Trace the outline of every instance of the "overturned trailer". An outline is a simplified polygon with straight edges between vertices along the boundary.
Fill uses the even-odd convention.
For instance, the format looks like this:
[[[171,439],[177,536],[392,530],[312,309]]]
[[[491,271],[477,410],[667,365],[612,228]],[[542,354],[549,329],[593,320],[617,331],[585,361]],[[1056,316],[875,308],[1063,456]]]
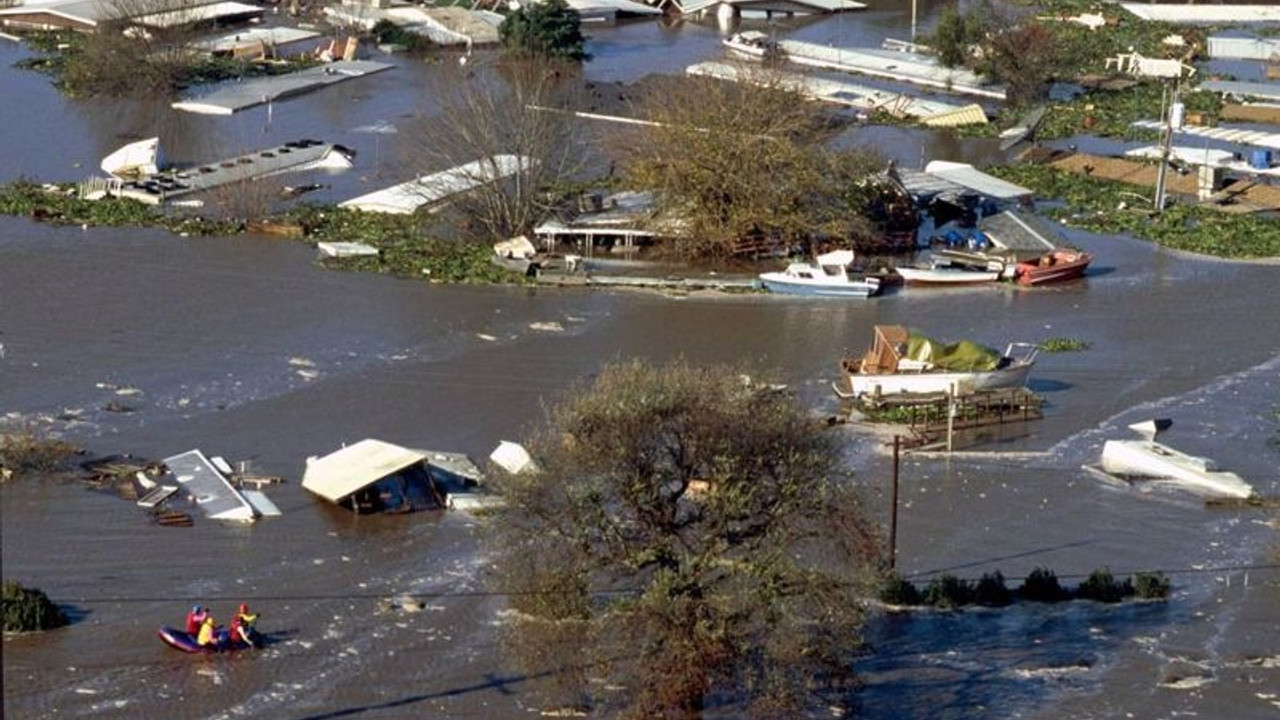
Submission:
[[[374,439],[366,439],[321,457],[309,457],[301,486],[328,501],[362,514],[379,513],[401,513],[446,507],[446,495],[428,470],[426,462],[429,454]]]

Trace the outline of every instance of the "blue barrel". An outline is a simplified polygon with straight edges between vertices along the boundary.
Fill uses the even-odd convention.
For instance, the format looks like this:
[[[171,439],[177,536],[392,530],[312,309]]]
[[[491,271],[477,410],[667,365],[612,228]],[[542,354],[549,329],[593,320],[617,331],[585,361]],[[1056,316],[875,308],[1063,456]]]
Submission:
[[[1250,166],[1255,169],[1267,169],[1271,167],[1272,153],[1270,150],[1253,150],[1250,156]]]

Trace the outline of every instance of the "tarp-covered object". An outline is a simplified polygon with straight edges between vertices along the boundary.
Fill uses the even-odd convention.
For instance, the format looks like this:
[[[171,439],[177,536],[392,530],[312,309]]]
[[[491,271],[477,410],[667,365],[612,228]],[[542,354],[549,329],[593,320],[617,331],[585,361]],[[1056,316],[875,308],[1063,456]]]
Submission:
[[[958,372],[985,372],[994,370],[999,366],[1001,354],[993,349],[969,340],[963,340],[952,343],[941,343],[913,330],[909,335],[906,357],[912,360],[930,363],[940,369]]]

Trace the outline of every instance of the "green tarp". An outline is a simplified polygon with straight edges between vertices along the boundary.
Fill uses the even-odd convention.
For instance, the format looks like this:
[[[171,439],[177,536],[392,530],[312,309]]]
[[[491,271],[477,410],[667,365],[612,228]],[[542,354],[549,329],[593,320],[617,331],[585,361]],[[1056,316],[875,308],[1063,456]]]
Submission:
[[[912,360],[931,363],[938,368],[958,372],[989,371],[997,369],[1002,356],[998,351],[969,340],[963,340],[948,344],[931,339],[913,330],[909,334],[906,357]]]

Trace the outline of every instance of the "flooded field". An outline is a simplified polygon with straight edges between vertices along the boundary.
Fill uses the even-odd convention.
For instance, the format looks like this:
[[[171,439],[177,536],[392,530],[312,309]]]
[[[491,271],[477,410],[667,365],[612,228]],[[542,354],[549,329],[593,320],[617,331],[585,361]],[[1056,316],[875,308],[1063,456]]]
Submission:
[[[1093,603],[879,617],[869,627],[862,714],[871,718],[1271,718],[1280,711],[1280,574],[1276,568],[1277,535],[1264,512],[1207,510],[1196,497],[1172,488],[1130,489],[1101,483],[1086,471],[1106,439],[1128,437],[1126,424],[1157,416],[1174,418],[1168,444],[1217,459],[1268,496],[1280,493],[1280,268],[1180,256],[1135,240],[1072,233],[1070,239],[1099,258],[1086,280],[1051,289],[904,290],[872,301],[832,302],[715,294],[672,297],[627,292],[444,286],[319,269],[305,244],[263,237],[183,238],[151,230],[55,228],[0,217],[0,417],[44,419],[91,452],[163,457],[197,447],[287,479],[268,492],[285,515],[244,528],[202,521],[187,529],[155,527],[132,503],[76,485],[34,481],[0,485],[3,576],[38,586],[73,609],[70,628],[3,641],[4,717],[370,719],[420,717],[508,718],[538,713],[537,678],[514,673],[498,651],[502,581],[487,574],[474,520],[459,512],[360,518],[318,504],[299,484],[306,458],[367,437],[484,457],[502,439],[517,439],[564,390],[613,358],[750,363],[775,370],[817,414],[839,411],[829,388],[840,355],[864,348],[876,323],[903,323],[943,338],[971,337],[992,345],[1067,336],[1092,343],[1086,352],[1042,355],[1030,386],[1046,398],[1045,419],[985,456],[908,456],[903,468],[898,565],[909,578],[945,571],[968,578],[999,568],[1010,579],[1047,565],[1071,584],[1104,564],[1117,573],[1163,569],[1175,584],[1170,602],[1104,606]],[[394,71],[278,104],[225,119],[188,116],[143,103],[69,101],[56,95],[44,77],[10,68],[23,51],[0,43],[0,97],[24,100],[0,103],[0,178],[77,179],[126,139],[161,134],[172,160],[203,161],[308,135],[360,150],[356,170],[330,178],[319,199],[340,199],[406,178],[401,133],[369,132],[429,111],[432,66],[397,57]],[[714,26],[644,23],[594,31],[588,75],[600,81],[631,80],[720,55]],[[271,643],[253,655],[205,658],[175,653],[156,640],[157,626],[178,623],[191,603],[208,603],[221,621],[242,601],[252,604]],[[846,138],[904,157],[990,158],[991,148],[897,129],[865,129]],[[908,14],[886,8],[805,25],[795,33],[813,41],[845,36],[849,45],[909,32]],[[889,460],[882,439],[846,425],[848,461],[886,518]],[[380,600],[407,592],[427,600],[422,613],[384,611]],[[105,411],[114,400],[133,412]]]

